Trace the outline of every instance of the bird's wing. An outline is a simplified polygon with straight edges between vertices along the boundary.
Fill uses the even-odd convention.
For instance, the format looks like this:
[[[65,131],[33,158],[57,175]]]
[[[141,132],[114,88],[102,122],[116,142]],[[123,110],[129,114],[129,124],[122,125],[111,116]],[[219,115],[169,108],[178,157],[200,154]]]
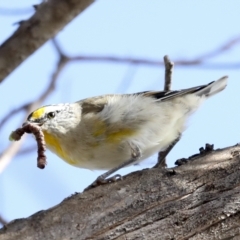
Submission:
[[[155,98],[162,101],[170,100],[170,99],[181,96],[185,94],[197,92],[207,86],[208,85],[201,85],[203,86],[199,86],[181,90],[175,91],[148,91],[140,92],[132,94],[123,94],[123,96],[137,95],[141,95],[145,97],[150,97]],[[115,95],[105,95],[103,96],[89,98],[79,101],[80,103],[81,101],[82,110],[82,114],[94,113],[98,113],[102,111],[107,103],[108,103],[108,97],[113,96]]]
[[[201,96],[211,97],[212,96],[223,90],[226,87],[227,83],[228,76],[225,76],[221,78],[208,84],[194,87],[177,91],[152,91],[137,93],[147,97],[151,97],[164,101],[187,94],[192,93],[196,93],[196,95]]]
[[[200,96],[204,95],[207,97],[209,97],[221,91],[226,87],[227,83],[227,76],[225,76],[217,80],[205,85],[202,85],[186,89],[175,91],[148,91],[131,94],[123,94],[122,96],[142,95],[142,96],[146,97],[150,97],[158,99],[160,101],[165,101],[187,94],[192,93],[196,93],[196,95]],[[106,95],[90,98],[89,98],[79,101],[81,103],[82,107],[82,112],[83,114],[92,113],[97,113],[102,111],[107,103],[111,97],[115,96],[117,96],[113,94],[111,95]]]
[[[170,99],[174,98],[187,94],[196,92],[206,87],[206,85],[203,85],[199,86],[186,89],[175,91],[149,91],[137,93],[147,97],[152,97],[162,101],[170,100]]]
[[[104,96],[98,96],[100,97],[96,97],[85,99],[80,101],[82,106],[82,114],[92,113],[96,113],[101,112],[104,108],[104,107],[107,103],[107,98]]]

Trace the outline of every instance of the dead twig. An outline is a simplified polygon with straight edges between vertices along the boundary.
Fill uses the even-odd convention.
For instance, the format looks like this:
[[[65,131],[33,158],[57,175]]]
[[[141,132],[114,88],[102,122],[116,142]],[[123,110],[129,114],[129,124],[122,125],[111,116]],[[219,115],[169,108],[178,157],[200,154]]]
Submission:
[[[236,45],[240,43],[240,36],[238,36],[224,43],[219,47],[218,47],[214,50],[210,51],[195,58],[195,61],[200,63],[204,61],[208,60],[221,54],[229,50]]]
[[[7,114],[6,114],[0,122],[0,130],[8,120],[20,112],[24,110],[27,110],[32,103],[26,103],[28,104],[23,104],[23,105],[17,108],[12,110]]]
[[[169,57],[166,54],[164,57],[165,73],[164,90],[165,91],[169,91],[171,90],[172,76],[173,71],[174,63],[170,61]],[[180,138],[179,136],[179,138],[175,140],[175,142],[171,145],[164,151],[158,153],[158,161],[154,168],[161,167],[165,167],[167,166],[166,161],[166,157],[168,154],[179,140]]]
[[[88,62],[105,62],[122,64],[143,65],[149,66],[152,67],[159,67],[164,66],[164,62],[160,60],[148,59],[139,58],[123,57],[113,56],[83,55],[73,57],[69,58],[70,63],[71,62],[81,61]],[[197,58],[195,59],[188,60],[182,59],[178,59],[174,60],[175,66],[178,67],[194,67],[208,69],[239,69],[240,67],[240,62],[234,62],[212,63],[207,63],[207,59],[202,60],[202,59]]]
[[[210,69],[235,69],[240,67],[240,62],[212,63],[208,63],[207,61],[214,57],[218,56],[231,49],[240,43],[240,35],[226,42],[215,49],[205,53],[199,56],[197,56],[189,60],[183,59],[175,59],[174,62],[175,66],[180,67],[186,67],[195,66],[199,68]],[[125,57],[112,56],[82,55],[77,55],[79,56],[70,57],[68,61],[81,61],[106,62],[123,64],[142,65],[152,66],[153,67],[166,66],[165,62],[160,60],[148,59],[137,58]]]
[[[169,57],[166,55],[164,56],[165,72],[165,76],[164,91],[169,91],[171,90],[172,76],[173,71],[174,63],[170,61]]]

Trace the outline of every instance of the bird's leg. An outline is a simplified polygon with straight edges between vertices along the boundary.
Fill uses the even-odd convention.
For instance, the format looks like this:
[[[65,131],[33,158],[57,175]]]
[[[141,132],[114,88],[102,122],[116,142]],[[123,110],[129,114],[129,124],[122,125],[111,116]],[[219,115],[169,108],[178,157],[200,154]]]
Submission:
[[[119,170],[122,168],[134,163],[141,157],[141,153],[140,149],[136,146],[134,146],[130,145],[131,149],[131,158],[116,167],[113,168],[101,175],[90,185],[85,189],[83,190],[85,191],[92,188],[96,187],[96,186],[117,181],[118,179],[122,179],[122,176],[119,174],[117,174],[111,177],[109,177],[110,175]]]
[[[163,168],[167,167],[166,161],[166,157],[177,143],[180,139],[181,138],[181,134],[177,137],[179,138],[176,138],[172,144],[167,147],[168,148],[164,150],[166,151],[160,152],[159,152],[158,156],[158,160],[157,164],[152,168],[159,168],[157,167]]]

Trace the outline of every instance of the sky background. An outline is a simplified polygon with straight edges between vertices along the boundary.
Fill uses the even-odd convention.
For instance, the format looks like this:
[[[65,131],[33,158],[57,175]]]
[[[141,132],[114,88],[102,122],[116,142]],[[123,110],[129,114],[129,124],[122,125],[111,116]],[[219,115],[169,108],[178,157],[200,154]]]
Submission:
[[[190,60],[216,49],[232,39],[240,37],[239,17],[240,1],[234,0],[224,1],[220,0],[186,1],[171,0],[167,1],[143,1],[123,0],[119,1],[99,0],[88,8],[68,25],[57,35],[57,39],[64,52],[69,56],[82,55],[94,55],[128,57],[161,60],[167,53],[172,60],[179,59]],[[80,192],[93,181],[103,172],[80,169],[70,166],[47,150],[48,164],[44,170],[38,169],[36,165],[36,150],[31,153],[15,157],[0,176],[0,215],[8,221],[29,216],[38,211],[54,206],[73,193]],[[233,145],[239,142],[239,130],[240,112],[239,108],[240,64],[238,68],[216,68],[185,66],[187,67],[175,67],[172,89],[180,89],[208,83],[225,75],[229,75],[229,84],[225,91],[208,100],[190,120],[181,140],[170,154],[167,161],[169,166],[174,166],[175,160],[197,153],[199,148],[207,143],[215,144],[215,148],[221,148]],[[92,96],[110,93],[129,93],[150,90],[162,90],[164,81],[164,67],[96,62],[74,62],[67,66],[58,79],[55,92],[45,100],[44,105],[63,102],[71,102]],[[11,110],[27,102],[35,100],[46,87],[57,63],[58,55],[50,40],[22,64],[0,85],[0,121]],[[29,18],[33,13],[31,6],[38,3],[37,1],[23,0],[13,0],[0,3],[0,44],[10,37],[17,28],[16,22]],[[9,144],[8,137],[10,132],[20,126],[23,122],[24,112],[13,117],[0,131],[0,154]],[[222,54],[210,59],[207,63],[240,63],[240,43]],[[153,156],[139,166],[125,168],[119,172],[124,174],[144,168],[150,167],[156,163],[157,156]],[[28,137],[23,147],[32,146],[36,144],[32,137]],[[6,9],[19,9],[14,15]]]

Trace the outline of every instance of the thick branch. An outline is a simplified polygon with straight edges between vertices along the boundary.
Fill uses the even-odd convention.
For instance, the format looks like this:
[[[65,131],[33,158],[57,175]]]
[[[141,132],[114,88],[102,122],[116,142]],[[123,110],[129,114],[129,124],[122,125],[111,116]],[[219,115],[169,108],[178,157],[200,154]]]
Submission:
[[[185,239],[200,239],[200,236],[205,236],[205,239],[226,239],[232,236],[240,236],[239,226],[240,222],[240,186],[239,169],[240,159],[239,155],[240,146],[238,145],[198,156],[187,164],[174,168],[175,174],[171,175],[158,168],[151,169],[135,172],[127,176],[121,181],[107,185],[101,186],[83,193],[71,196],[55,207],[48,210],[39,212],[26,219],[16,220],[6,225],[0,232],[0,240],[21,239],[91,239]]]
[[[5,42],[0,46],[0,83],[7,76],[28,57],[48,40],[52,38],[66,25],[80,13],[90,5],[94,0],[49,0],[44,2],[38,6],[36,12],[29,20],[21,22],[19,27],[13,35]]]

